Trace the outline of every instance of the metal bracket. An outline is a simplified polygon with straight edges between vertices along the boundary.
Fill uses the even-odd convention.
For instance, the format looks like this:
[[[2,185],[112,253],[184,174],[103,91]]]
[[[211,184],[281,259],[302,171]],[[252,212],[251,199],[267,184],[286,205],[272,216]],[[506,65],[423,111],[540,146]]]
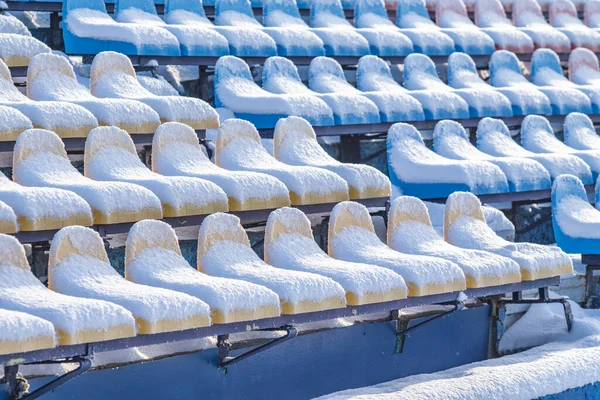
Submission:
[[[268,342],[253,348],[236,356],[229,356],[229,352],[232,346],[228,339],[229,335],[219,335],[217,339],[218,354],[219,358],[218,363],[218,367],[226,367],[275,346],[292,339],[296,337],[298,333],[296,328],[292,326],[286,326],[284,327],[271,329],[267,329],[264,331],[281,331],[285,329],[286,333],[284,336],[268,341]]]

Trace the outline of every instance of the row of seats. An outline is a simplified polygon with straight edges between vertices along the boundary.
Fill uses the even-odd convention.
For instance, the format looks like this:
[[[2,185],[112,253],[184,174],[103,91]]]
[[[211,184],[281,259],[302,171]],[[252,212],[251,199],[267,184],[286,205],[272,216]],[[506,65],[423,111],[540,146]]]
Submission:
[[[32,37],[31,33],[23,23],[13,16],[0,13],[0,61],[2,61],[11,67],[18,67],[27,66],[31,58],[35,55],[41,53],[48,53],[52,50],[46,45],[40,41]]]
[[[501,119],[483,118],[477,126],[476,147],[469,141],[469,136],[461,125],[453,121],[441,121],[436,125],[433,135],[433,150],[426,147],[420,134],[413,126],[402,123],[394,124],[388,132],[387,147],[388,163],[393,195],[404,194],[429,199],[444,198],[456,191],[464,190],[479,194],[502,193],[550,189],[551,182],[563,174],[575,175],[586,184],[593,184],[597,179],[600,172],[600,139],[589,117],[580,113],[572,113],[566,117],[564,125],[564,143],[557,139],[549,122],[544,117],[532,115],[525,118],[521,126],[520,143],[513,139],[509,130]]]
[[[197,272],[183,259],[175,231],[166,223],[149,220],[140,221],[131,228],[126,242],[124,278],[110,265],[102,239],[91,229],[79,226],[65,227],[55,235],[50,248],[47,289],[31,272],[22,246],[12,236],[0,235],[3,262],[0,267],[0,326],[5,326],[0,337],[0,353],[11,353],[55,346],[108,340],[132,336],[197,328],[216,323],[227,323],[324,310],[462,290],[543,278],[572,272],[571,259],[559,249],[534,244],[505,242],[485,224],[479,200],[471,193],[455,193],[448,200],[445,211],[444,239],[433,230],[426,206],[419,199],[403,196],[394,201],[390,212],[387,245],[377,237],[368,209],[355,202],[340,202],[331,213],[328,254],[321,250],[314,240],[309,219],[299,210],[287,207],[273,211],[268,218],[265,234],[265,262],[255,254],[238,217],[228,214],[218,213],[205,218],[199,231],[197,251]],[[20,323],[26,325],[23,330],[14,330]]]
[[[168,217],[210,214],[214,212],[277,208],[281,206],[332,203],[352,199],[388,197],[391,190],[388,178],[374,168],[365,165],[343,164],[329,156],[317,142],[315,133],[309,123],[295,116],[279,121],[275,130],[274,157],[263,147],[257,131],[249,122],[241,120],[227,120],[218,131],[216,146],[216,165],[211,162],[201,148],[196,133],[189,126],[174,122],[160,125],[153,139],[152,170],[148,169],[139,158],[131,138],[125,131],[115,127],[101,127],[93,129],[85,143],[84,176],[71,165],[60,137],[50,131],[37,129],[27,130],[18,136],[13,153],[13,182],[4,176],[0,178],[0,213],[0,229],[5,232],[59,229],[68,225],[110,224]]]

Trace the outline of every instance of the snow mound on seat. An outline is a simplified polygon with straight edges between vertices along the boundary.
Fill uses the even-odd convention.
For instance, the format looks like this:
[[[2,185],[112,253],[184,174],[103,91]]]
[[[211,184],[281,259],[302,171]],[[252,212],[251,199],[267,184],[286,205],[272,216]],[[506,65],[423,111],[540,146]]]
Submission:
[[[566,116],[564,123],[564,143],[568,146],[578,150],[600,150],[600,138],[590,118],[585,114],[574,112]]]
[[[0,132],[10,132],[15,130],[19,130],[24,131],[33,128],[31,121],[27,117],[17,110],[13,108],[5,106],[0,106]]]
[[[591,205],[588,201],[585,189],[581,181],[576,176],[564,174],[558,177],[555,181],[552,188],[553,196],[556,200],[556,204],[553,208],[553,215],[556,222],[564,234],[572,238],[600,239],[600,212]]]
[[[25,24],[15,17],[9,14],[0,14],[0,33],[8,33],[21,35],[26,36],[31,36],[30,32],[27,28]]]
[[[17,57],[29,59],[37,54],[44,53],[48,53],[52,50],[46,45],[37,39],[19,34],[5,33],[0,33],[0,59],[9,60],[13,57]]]
[[[8,341],[11,342],[21,342],[33,339],[42,336],[55,338],[55,329],[51,322],[27,313],[0,309],[0,342]],[[56,342],[54,338],[54,346]]]

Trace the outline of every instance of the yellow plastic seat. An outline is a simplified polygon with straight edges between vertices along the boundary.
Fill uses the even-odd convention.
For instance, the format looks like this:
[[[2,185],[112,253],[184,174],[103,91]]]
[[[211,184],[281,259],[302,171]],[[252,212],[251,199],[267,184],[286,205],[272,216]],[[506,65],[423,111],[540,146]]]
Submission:
[[[13,141],[25,130],[33,128],[33,125],[29,119],[18,110],[7,106],[0,106],[0,141]]]
[[[56,346],[56,333],[52,324],[48,321],[30,314],[0,309],[0,355],[17,353],[52,348]]]
[[[29,65],[31,58],[38,54],[51,52],[50,46],[49,47],[39,40],[30,36],[14,33],[0,33],[0,61],[2,61],[9,67],[25,67]]]

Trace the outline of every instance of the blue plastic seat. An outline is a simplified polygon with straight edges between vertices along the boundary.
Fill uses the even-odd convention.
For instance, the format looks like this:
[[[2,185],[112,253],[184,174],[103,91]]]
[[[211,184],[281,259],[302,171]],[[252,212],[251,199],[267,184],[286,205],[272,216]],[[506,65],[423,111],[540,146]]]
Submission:
[[[570,113],[565,119],[563,128],[564,142],[567,146],[577,150],[600,150],[600,137],[597,132],[591,119],[585,114],[574,112],[576,113]]]
[[[456,52],[457,51],[475,55],[490,54],[495,50],[495,45],[494,40],[476,26],[468,17],[466,8],[462,0],[437,0],[436,9],[436,21],[438,26],[454,40]]]
[[[412,41],[415,52],[426,54],[432,56],[449,55],[455,50],[455,43],[447,34],[443,33],[440,29],[430,18],[424,0],[398,0],[397,4],[396,19],[396,24],[407,37]]]
[[[248,66],[243,60],[233,56],[225,56],[218,60],[215,67],[214,88],[215,106],[227,108],[234,112],[236,117],[250,121],[259,129],[264,128],[273,128],[280,118],[291,116],[299,116],[309,121],[311,125],[322,126],[333,124],[333,117],[331,109],[319,98],[305,94],[287,95],[272,94],[264,90],[254,82]]]

